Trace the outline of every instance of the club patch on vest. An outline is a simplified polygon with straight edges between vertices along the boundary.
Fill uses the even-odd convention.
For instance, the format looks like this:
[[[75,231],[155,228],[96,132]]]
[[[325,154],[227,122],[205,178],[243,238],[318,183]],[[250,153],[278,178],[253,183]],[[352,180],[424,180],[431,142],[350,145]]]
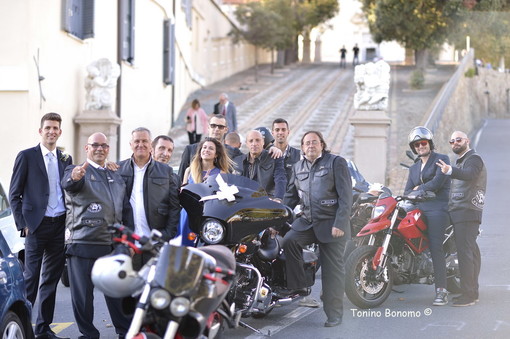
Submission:
[[[478,190],[475,196],[471,201],[473,205],[480,209],[483,209],[484,205],[484,200],[485,196],[484,195],[484,191],[480,190]]]
[[[102,210],[102,206],[98,203],[92,203],[88,206],[87,211],[93,213],[98,213]]]

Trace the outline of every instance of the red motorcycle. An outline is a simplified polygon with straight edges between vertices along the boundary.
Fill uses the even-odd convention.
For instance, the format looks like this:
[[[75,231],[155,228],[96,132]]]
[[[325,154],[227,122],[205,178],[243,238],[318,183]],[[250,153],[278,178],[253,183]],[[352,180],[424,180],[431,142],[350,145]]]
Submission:
[[[370,220],[356,236],[361,244],[366,244],[355,249],[349,256],[346,262],[346,280],[345,292],[351,302],[361,308],[373,308],[382,304],[388,297],[391,292],[393,285],[418,283],[423,284],[434,284],[434,274],[427,236],[427,226],[423,220],[422,212],[414,205],[418,202],[435,198],[435,194],[431,192],[416,191],[406,196],[399,196],[393,197],[383,193],[379,198],[374,209]],[[453,231],[453,226],[449,226],[446,230],[443,244],[447,268],[447,289],[454,294],[460,292],[460,277]]]

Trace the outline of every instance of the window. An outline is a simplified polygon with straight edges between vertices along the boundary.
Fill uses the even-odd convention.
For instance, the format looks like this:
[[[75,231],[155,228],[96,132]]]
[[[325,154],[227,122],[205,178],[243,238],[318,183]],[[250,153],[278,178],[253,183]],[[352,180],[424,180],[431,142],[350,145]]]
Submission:
[[[185,13],[186,23],[189,29],[190,28],[191,30],[192,26],[192,6],[193,8],[192,0],[181,0],[181,7]]]
[[[164,20],[163,45],[163,82],[167,85],[174,85],[175,67],[175,24],[168,20]]]
[[[119,22],[120,28],[119,26],[120,36],[119,42],[120,44],[119,48],[121,55],[121,59],[126,61],[132,64],[134,61],[134,50],[135,28],[135,0],[119,0],[119,7],[120,13]]]
[[[82,40],[94,37],[94,0],[63,0],[63,29],[67,32]]]

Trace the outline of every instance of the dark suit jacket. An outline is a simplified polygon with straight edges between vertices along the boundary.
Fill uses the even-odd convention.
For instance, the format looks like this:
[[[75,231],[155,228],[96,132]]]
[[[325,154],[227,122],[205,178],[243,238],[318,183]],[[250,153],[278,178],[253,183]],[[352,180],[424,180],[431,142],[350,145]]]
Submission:
[[[450,164],[448,156],[439,153],[432,152],[422,171],[421,169],[422,163],[421,159],[410,167],[408,180],[405,188],[404,193],[408,194],[412,191],[414,187],[418,186],[418,190],[431,191],[436,194],[436,198],[433,200],[418,203],[418,205],[421,210],[425,212],[439,210],[447,210],[448,206],[450,187],[450,179],[448,175],[443,174],[440,167],[436,165],[439,159],[443,160],[445,163]]]
[[[47,208],[49,196],[49,186],[47,173],[40,145],[21,151],[16,158],[10,185],[10,191],[9,198],[14,217],[18,230],[28,227],[30,233],[34,233],[41,223]],[[66,160],[63,160],[62,153],[57,149],[57,160],[60,179],[62,178],[65,167],[72,164],[72,157],[68,156]],[[62,194],[64,195],[63,189]]]
[[[225,117],[227,121],[228,131],[231,132],[237,131],[237,113],[235,105],[231,102],[229,101],[228,103]],[[220,112],[220,104],[219,102],[214,105],[214,114],[222,114],[222,112]]]

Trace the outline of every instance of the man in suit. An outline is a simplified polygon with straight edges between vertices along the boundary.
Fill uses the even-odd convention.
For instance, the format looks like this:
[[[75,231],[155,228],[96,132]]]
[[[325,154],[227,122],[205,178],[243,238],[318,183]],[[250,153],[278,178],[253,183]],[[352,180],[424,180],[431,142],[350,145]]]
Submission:
[[[180,217],[179,188],[173,175],[173,171],[171,167],[152,158],[151,132],[146,128],[140,127],[132,131],[132,137],[130,144],[133,154],[130,158],[120,162],[119,172],[126,184],[126,192],[133,211],[135,234],[150,236],[151,229],[156,229],[161,232],[165,240],[170,240],[176,235]],[[136,269],[140,268],[150,257],[146,254],[133,256],[133,264]]]
[[[220,114],[226,117],[228,129],[232,132],[237,132],[237,113],[236,108],[233,103],[229,101],[227,93],[222,93],[219,97],[219,102],[215,104],[214,109],[214,114]]]
[[[301,203],[303,214],[293,222],[291,230],[286,234],[282,245],[286,256],[287,288],[294,291],[289,293],[309,294],[303,263],[302,247],[312,243],[319,243],[322,276],[322,283],[324,311],[328,317],[324,327],[333,327],[341,324],[343,315],[343,297],[345,285],[344,254],[346,240],[350,238],[350,225],[349,220],[352,201],[352,190],[351,177],[345,159],[339,156],[332,155],[326,148],[326,143],[321,133],[316,131],[309,131],[301,138],[301,146],[305,158],[296,163],[284,199],[284,203],[292,208]]]
[[[283,158],[272,159],[267,150],[263,149],[264,139],[259,130],[253,130],[247,133],[246,142],[249,150],[249,154],[244,154],[234,158],[235,166],[234,174],[241,175],[258,182],[261,187],[265,189],[268,194],[278,199],[282,200],[287,184],[287,180],[283,164]]]
[[[72,158],[58,150],[56,144],[62,133],[60,115],[56,113],[47,113],[41,119],[39,131],[41,138],[40,145],[21,151],[15,161],[10,187],[10,202],[17,227],[25,237],[25,266],[24,275],[28,299],[33,305],[39,296],[39,306],[35,329],[36,338],[60,338],[50,329],[50,325],[53,321],[57,285],[63,271],[65,259],[64,248],[64,239],[66,211],[64,201],[64,194],[60,182],[65,168],[72,163]]]
[[[285,172],[286,170],[287,180],[290,180],[293,165],[300,160],[301,157],[300,150],[290,146],[288,142],[290,131],[287,120],[280,118],[278,118],[273,121],[272,126],[272,130],[271,132],[275,140],[274,142],[275,146],[279,148],[283,152],[284,164]]]

